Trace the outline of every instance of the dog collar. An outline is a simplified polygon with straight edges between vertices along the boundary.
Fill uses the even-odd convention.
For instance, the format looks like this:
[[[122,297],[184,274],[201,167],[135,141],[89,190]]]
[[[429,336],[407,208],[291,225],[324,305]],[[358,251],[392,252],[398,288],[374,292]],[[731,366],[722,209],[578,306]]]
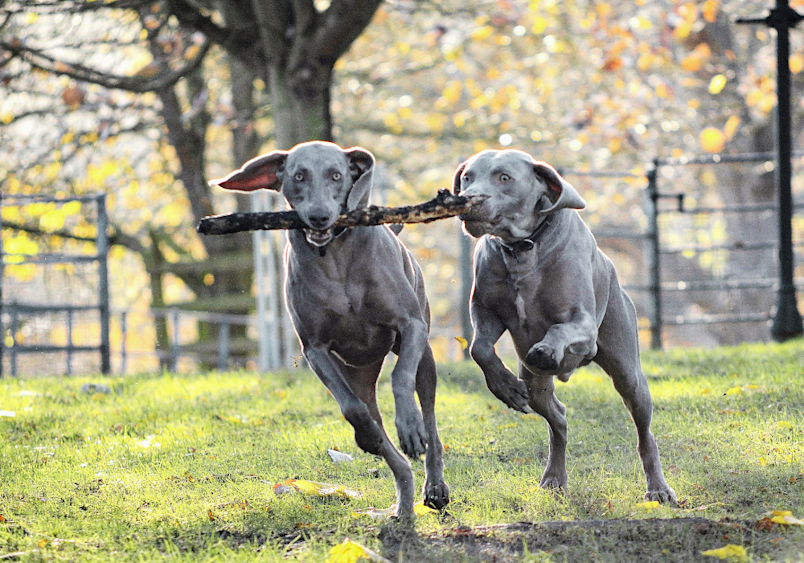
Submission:
[[[339,226],[334,229],[333,234],[333,240],[338,238],[344,234],[348,229],[348,227]],[[318,247],[319,257],[325,257],[327,248],[329,242],[323,246]]]
[[[548,215],[536,228],[529,236],[521,240],[510,243],[506,243],[499,239],[497,241],[505,252],[510,255],[519,263],[518,253],[532,250],[539,239],[550,225],[552,221],[552,215]]]

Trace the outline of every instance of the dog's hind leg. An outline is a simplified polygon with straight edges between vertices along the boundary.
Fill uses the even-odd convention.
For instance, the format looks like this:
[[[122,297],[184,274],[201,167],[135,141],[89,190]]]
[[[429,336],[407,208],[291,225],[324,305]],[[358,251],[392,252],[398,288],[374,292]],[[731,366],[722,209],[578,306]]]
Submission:
[[[533,374],[520,364],[520,378],[526,382],[529,398],[529,405],[535,412],[544,417],[548,425],[549,435],[549,447],[547,464],[540,481],[540,487],[547,489],[566,489],[568,478],[566,468],[567,425],[566,416],[566,407],[559,401],[554,392],[555,386],[553,376],[542,376]]]
[[[623,293],[621,298],[613,297],[599,331],[600,342],[598,355],[594,359],[610,376],[615,388],[622,398],[623,402],[631,414],[638,433],[638,449],[647,483],[646,499],[667,503],[676,503],[676,493],[665,481],[656,441],[650,429],[653,409],[651,396],[646,378],[641,369],[634,307],[628,296]]]
[[[449,503],[449,488],[443,478],[443,449],[438,432],[435,413],[435,402],[437,379],[436,366],[429,343],[425,349],[417,370],[416,387],[422,412],[425,429],[427,436],[427,449],[425,459],[426,478],[423,490],[423,498],[424,504],[432,508],[441,509]]]
[[[337,360],[335,361],[341,365],[351,389],[367,407],[371,416],[379,427],[383,437],[381,445],[377,453],[384,458],[394,476],[397,499],[397,508],[395,516],[401,519],[408,519],[413,518],[413,507],[415,491],[414,478],[410,464],[406,457],[393,445],[384,428],[381,414],[377,405],[376,392],[376,384],[383,364],[383,360],[364,367],[356,367],[348,366]]]

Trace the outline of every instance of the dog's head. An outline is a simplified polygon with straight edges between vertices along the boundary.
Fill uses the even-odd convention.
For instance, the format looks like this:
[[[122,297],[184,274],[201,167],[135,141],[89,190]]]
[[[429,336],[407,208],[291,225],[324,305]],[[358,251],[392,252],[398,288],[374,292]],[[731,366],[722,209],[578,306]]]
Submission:
[[[340,214],[344,211],[367,205],[370,192],[375,161],[374,156],[368,151],[359,147],[344,149],[333,143],[321,141],[313,141],[297,145],[288,151],[278,150],[255,158],[247,162],[239,169],[222,178],[209,181],[210,185],[216,185],[224,189],[248,192],[260,189],[280,190],[290,207],[298,212],[300,218],[307,226],[304,232],[309,243],[322,248],[333,239],[333,225]]]
[[[459,165],[453,176],[453,193],[463,195],[484,195],[489,196],[482,204],[475,206],[466,214],[459,216],[467,233],[477,238],[487,233],[507,240],[517,240],[527,237],[533,232],[542,216],[554,213],[564,208],[583,209],[586,205],[584,200],[572,186],[562,178],[553,167],[543,162],[534,160],[529,154],[518,150],[509,149],[505,150],[486,150],[476,154]]]

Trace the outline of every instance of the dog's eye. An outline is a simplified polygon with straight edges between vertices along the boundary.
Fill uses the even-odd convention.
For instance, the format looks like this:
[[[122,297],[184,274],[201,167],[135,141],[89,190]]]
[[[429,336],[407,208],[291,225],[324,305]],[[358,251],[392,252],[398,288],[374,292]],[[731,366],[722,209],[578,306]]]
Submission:
[[[332,180],[334,181],[338,181],[340,180],[342,176],[340,172],[334,172],[332,175]]]
[[[504,183],[509,181],[511,178],[509,175],[505,174],[501,174],[500,177],[500,181]]]
[[[300,182],[304,180],[304,174],[300,173],[296,173],[294,177],[295,181]]]

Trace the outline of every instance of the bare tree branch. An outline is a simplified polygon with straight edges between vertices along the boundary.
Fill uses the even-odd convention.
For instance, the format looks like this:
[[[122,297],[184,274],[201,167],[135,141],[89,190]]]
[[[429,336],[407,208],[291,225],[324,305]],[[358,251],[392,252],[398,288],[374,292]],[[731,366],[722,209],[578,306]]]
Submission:
[[[174,70],[166,70],[148,78],[137,76],[118,76],[93,69],[78,63],[66,63],[55,58],[38,49],[24,47],[18,39],[10,41],[0,41],[0,48],[25,61],[35,68],[59,75],[64,75],[77,80],[93,83],[111,89],[118,89],[138,93],[144,93],[171,87],[182,78],[198,69],[201,64],[211,45],[210,41],[204,41],[197,55],[180,69]]]

